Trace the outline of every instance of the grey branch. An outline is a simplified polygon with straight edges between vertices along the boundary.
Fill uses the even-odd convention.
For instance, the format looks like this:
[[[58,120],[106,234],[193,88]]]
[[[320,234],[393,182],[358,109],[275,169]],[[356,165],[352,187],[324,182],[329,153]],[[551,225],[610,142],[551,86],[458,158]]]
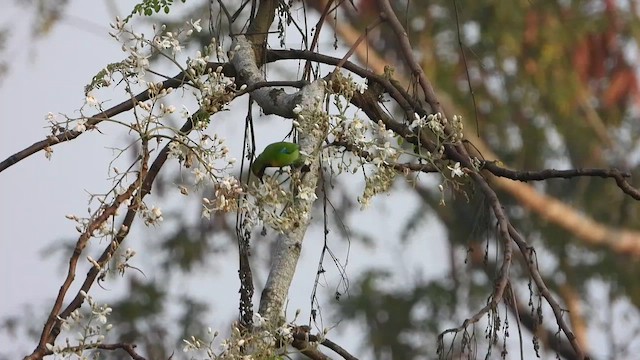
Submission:
[[[309,155],[310,171],[305,174],[298,183],[299,189],[313,189],[314,194],[318,179],[319,163],[316,159],[322,143],[326,136],[326,117],[321,107],[325,96],[325,80],[319,79],[290,95],[282,89],[272,88],[260,88],[252,92],[253,98],[266,114],[274,114],[287,118],[297,119],[299,123],[299,141],[302,152]],[[290,231],[284,234],[278,239],[269,275],[261,297],[259,313],[269,321],[281,322],[283,309],[299,258],[304,237],[309,224],[312,206],[315,199],[311,197],[297,197],[291,206],[297,220]],[[239,78],[235,80],[250,86],[255,84],[265,82],[262,72],[257,66],[251,44],[244,36],[238,36],[232,46],[233,52],[231,59]],[[294,113],[294,109],[298,104],[301,111]]]

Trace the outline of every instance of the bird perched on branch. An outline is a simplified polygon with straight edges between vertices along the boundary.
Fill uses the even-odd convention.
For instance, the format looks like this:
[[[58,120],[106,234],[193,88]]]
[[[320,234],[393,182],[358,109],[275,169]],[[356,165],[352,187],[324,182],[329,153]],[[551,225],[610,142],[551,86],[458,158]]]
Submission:
[[[286,166],[298,167],[304,165],[304,158],[300,153],[299,145],[291,142],[276,142],[266,146],[263,152],[256,158],[251,167],[251,172],[259,178],[262,178],[267,167],[276,167],[280,168]]]

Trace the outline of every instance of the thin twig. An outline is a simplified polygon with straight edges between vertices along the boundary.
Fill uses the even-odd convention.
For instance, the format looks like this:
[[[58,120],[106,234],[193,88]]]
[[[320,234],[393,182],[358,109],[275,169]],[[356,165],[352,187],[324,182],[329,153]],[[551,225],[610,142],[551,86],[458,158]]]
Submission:
[[[509,224],[509,233],[519,249],[524,258],[529,270],[530,275],[541,294],[545,299],[551,308],[553,312],[559,327],[564,333],[577,355],[577,359],[584,360],[588,359],[577,340],[576,336],[572,332],[564,318],[564,312],[547,287],[538,269],[536,261],[533,257],[535,256],[532,248],[513,226]]]

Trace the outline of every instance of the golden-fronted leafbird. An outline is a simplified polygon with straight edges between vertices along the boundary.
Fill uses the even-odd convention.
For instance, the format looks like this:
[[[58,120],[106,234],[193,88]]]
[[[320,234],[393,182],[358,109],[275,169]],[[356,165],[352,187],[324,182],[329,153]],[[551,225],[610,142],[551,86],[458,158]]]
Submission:
[[[291,142],[277,142],[266,146],[263,152],[256,158],[251,167],[251,172],[259,178],[262,178],[267,167],[276,167],[280,168],[286,166],[301,166],[304,162],[304,158],[300,153],[299,145]]]

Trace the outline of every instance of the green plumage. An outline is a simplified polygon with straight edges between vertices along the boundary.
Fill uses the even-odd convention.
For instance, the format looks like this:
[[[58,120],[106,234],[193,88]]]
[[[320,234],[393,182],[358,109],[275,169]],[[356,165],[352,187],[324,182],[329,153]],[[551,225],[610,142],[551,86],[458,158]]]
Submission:
[[[298,144],[287,142],[278,142],[268,145],[260,155],[256,158],[251,167],[252,173],[261,179],[264,174],[264,172],[267,167],[276,167],[280,168],[286,166],[297,166],[302,164],[304,160],[300,153]]]

